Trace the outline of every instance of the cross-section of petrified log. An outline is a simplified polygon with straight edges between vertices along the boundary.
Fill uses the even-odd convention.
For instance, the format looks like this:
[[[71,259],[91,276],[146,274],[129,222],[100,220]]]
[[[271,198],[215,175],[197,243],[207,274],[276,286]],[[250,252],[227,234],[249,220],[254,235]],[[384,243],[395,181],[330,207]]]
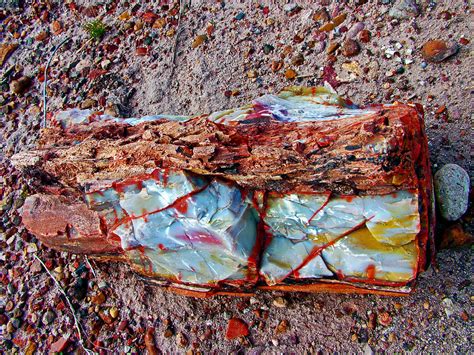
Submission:
[[[277,96],[267,94],[246,107],[193,117],[165,116],[119,119],[90,111],[71,110],[55,114],[49,127],[43,131],[36,151],[15,155],[13,161],[30,179],[31,186],[37,193],[28,198],[23,208],[23,223],[48,246],[58,249],[128,262],[136,271],[168,286],[210,294],[218,292],[238,293],[260,288],[309,291],[407,292],[428,260],[430,231],[433,223],[431,212],[431,181],[421,109],[416,106],[397,104],[356,108],[322,88],[292,87]]]

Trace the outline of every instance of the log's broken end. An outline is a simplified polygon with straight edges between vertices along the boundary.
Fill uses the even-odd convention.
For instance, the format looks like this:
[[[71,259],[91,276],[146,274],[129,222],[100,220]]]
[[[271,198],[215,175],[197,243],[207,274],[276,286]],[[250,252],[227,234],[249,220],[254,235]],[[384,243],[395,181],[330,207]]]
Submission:
[[[90,210],[84,202],[80,202],[70,203],[66,197],[53,195],[41,194],[36,194],[26,198],[25,202],[22,209],[22,220],[26,228],[31,231],[46,245],[51,248],[75,253],[92,254],[100,254],[117,253],[120,249],[120,244],[107,240],[101,228],[101,222],[100,217],[97,212]]]

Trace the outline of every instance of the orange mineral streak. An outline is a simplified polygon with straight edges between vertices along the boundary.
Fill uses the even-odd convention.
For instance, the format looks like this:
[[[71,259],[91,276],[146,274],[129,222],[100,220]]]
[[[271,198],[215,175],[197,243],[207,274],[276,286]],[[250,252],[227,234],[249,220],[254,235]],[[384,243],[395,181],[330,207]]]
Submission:
[[[135,216],[130,216],[128,215],[121,219],[118,219],[114,225],[112,226],[110,230],[113,231],[123,224],[131,221],[135,219],[143,218],[146,219],[150,215],[158,213],[170,208],[174,208],[181,213],[185,213],[187,209],[187,200],[191,197],[204,190],[208,185],[202,187],[192,191],[189,193],[180,197],[172,203],[162,208],[156,210],[150,211],[141,215]]]
[[[304,259],[302,263],[286,276],[282,279],[284,280],[287,277],[293,274],[293,276],[298,275],[297,273],[312,260],[316,257],[320,255],[323,250],[330,246],[335,244],[336,242],[361,228],[365,226],[365,223],[374,217],[370,217],[339,236],[338,237],[322,246],[315,246],[310,252],[306,258]]]
[[[367,267],[366,272],[368,281],[369,280],[373,280],[375,279],[376,271],[376,266],[372,264],[371,264]]]
[[[331,193],[329,193],[328,192],[326,201],[322,204],[320,208],[316,210],[310,218],[309,217],[308,224],[310,224],[312,220],[317,216],[320,211],[324,209],[329,202],[331,195]]]

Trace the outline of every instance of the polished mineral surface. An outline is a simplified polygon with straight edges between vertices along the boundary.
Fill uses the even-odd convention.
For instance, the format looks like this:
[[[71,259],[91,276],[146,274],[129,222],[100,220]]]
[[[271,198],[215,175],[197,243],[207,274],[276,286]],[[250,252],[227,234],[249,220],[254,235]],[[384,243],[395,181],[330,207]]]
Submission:
[[[50,127],[43,132],[38,150],[14,156],[14,163],[30,176],[36,194],[28,198],[23,209],[23,220],[28,229],[52,248],[126,261],[140,274],[175,285],[233,289],[250,289],[259,285],[304,285],[322,282],[364,285],[368,287],[402,288],[410,284],[425,265],[429,230],[432,222],[429,218],[430,182],[426,144],[420,111],[409,105],[377,105],[360,109],[322,88],[291,88],[278,95],[265,95],[248,106],[195,117],[161,115],[121,119],[88,110],[70,110],[55,114]]]

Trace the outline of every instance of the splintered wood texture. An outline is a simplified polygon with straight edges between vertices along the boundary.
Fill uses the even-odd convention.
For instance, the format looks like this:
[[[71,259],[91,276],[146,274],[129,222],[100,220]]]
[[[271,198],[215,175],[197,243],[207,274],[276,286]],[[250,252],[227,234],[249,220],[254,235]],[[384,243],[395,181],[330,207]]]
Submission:
[[[90,181],[127,178],[157,167],[178,170],[183,169],[205,175],[221,176],[249,189],[261,189],[283,193],[294,192],[317,192],[330,191],[341,194],[381,194],[418,188],[415,165],[420,153],[422,141],[419,116],[415,108],[404,105],[396,105],[388,109],[381,106],[375,113],[339,120],[312,122],[283,122],[267,119],[257,119],[226,125],[212,122],[202,115],[185,122],[161,120],[132,126],[109,121],[77,125],[65,130],[59,127],[44,129],[38,151],[31,153],[41,159],[37,166],[41,172],[53,177],[66,186],[76,187]]]

